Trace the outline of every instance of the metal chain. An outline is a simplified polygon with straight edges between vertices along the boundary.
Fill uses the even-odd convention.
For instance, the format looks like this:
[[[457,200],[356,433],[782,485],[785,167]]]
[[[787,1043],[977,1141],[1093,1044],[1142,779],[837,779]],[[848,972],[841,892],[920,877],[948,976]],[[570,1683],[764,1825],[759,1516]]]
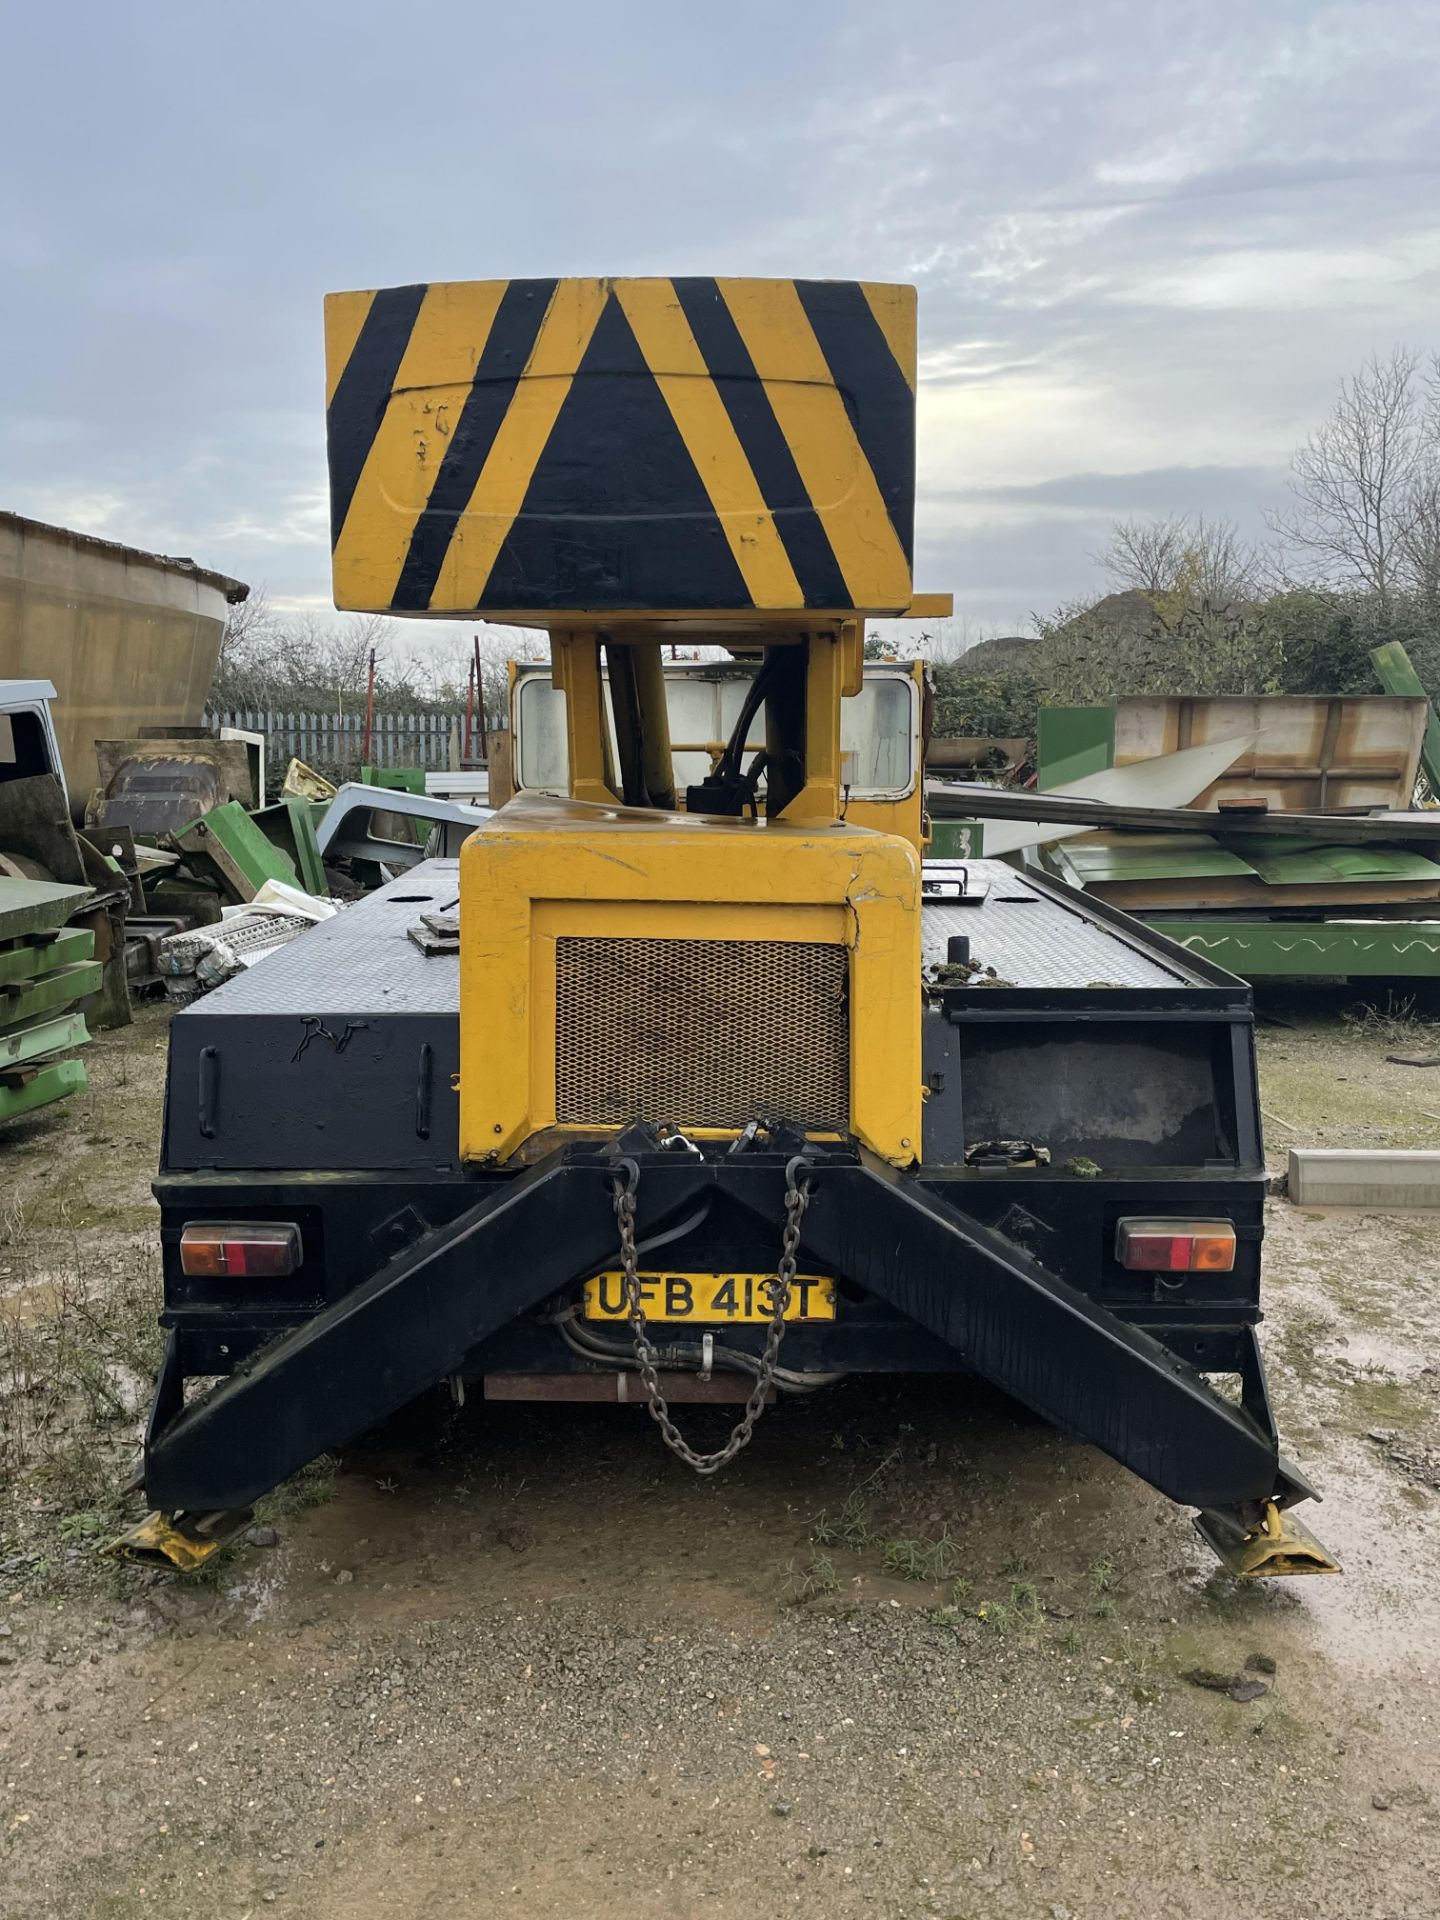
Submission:
[[[781,1256],[771,1285],[772,1312],[757,1375],[741,1417],[722,1448],[704,1455],[693,1450],[676,1427],[659,1384],[656,1350],[652,1344],[642,1302],[635,1234],[636,1197],[640,1168],[632,1159],[612,1181],[613,1204],[617,1223],[629,1321],[633,1335],[638,1372],[648,1392],[648,1410],[660,1428],[665,1444],[700,1476],[713,1475],[735,1458],[749,1442],[766,1404],[786,1328],[786,1314],[797,1267],[801,1226],[811,1193],[810,1182],[797,1177],[804,1162],[797,1155],[786,1167],[785,1216]]]

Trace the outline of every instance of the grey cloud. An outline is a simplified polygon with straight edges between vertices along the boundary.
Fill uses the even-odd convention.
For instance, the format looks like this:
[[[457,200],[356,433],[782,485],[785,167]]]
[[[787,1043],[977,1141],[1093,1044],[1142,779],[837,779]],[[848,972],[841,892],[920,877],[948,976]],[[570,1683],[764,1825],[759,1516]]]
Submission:
[[[1216,513],[1218,504],[1223,502],[1233,518],[1273,505],[1284,483],[1282,474],[1264,468],[1174,467],[1120,473],[1093,472],[1064,475],[1026,485],[981,489],[938,489],[931,495],[931,503],[1047,509],[1080,509],[1119,518],[1148,512],[1154,515]]]
[[[919,585],[954,585],[973,617],[1004,622],[1084,589],[1108,517],[1147,510],[1225,512],[1255,531],[1292,445],[1325,409],[1337,378],[1377,345],[1435,342],[1440,17],[1428,0],[1221,0],[1187,12],[1164,0],[925,0],[881,10],[862,0],[738,0],[721,15],[652,0],[559,0],[508,9],[457,0],[351,0],[343,10],[263,0],[221,13],[172,0],[78,0],[6,15],[9,92],[0,138],[0,501],[199,558],[302,600],[326,596],[320,299],[326,290],[434,278],[565,272],[743,272],[915,278],[932,380],[919,396],[928,490],[920,509]],[[1381,260],[1374,284],[1341,284],[1343,261]],[[1249,292],[1245,261],[1264,262],[1264,291]],[[1223,267],[1226,304],[1203,303]]]

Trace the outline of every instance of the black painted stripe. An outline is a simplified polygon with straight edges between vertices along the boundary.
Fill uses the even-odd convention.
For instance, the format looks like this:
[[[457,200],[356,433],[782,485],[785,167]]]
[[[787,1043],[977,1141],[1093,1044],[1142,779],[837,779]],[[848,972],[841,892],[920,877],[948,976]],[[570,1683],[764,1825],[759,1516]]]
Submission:
[[[452,433],[426,507],[417,520],[391,604],[398,610],[427,609],[455,529],[467,506],[531,354],[558,282],[553,279],[511,280],[500,301],[456,427]]]
[[[860,447],[873,472],[907,562],[913,562],[913,526],[915,471],[914,396],[861,287],[853,282],[796,281],[797,292],[840,394]]]
[[[327,439],[330,480],[332,546],[337,543],[364,465],[381,423],[427,287],[423,284],[377,291],[327,410]]]
[[[787,552],[808,608],[844,609],[853,603],[844,576],[744,342],[714,278],[676,278],[673,283],[683,311]]]
[[[559,607],[596,610],[681,607],[722,610],[753,604],[711,498],[614,291],[603,306],[583,357],[540,455],[523,501],[492,566],[478,605],[516,611]]]

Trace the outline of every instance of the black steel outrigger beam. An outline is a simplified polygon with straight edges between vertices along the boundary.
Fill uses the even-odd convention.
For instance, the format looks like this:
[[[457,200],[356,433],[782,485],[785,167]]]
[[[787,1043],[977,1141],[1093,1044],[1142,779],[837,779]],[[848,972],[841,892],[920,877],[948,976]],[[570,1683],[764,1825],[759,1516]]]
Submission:
[[[1273,1427],[1215,1393],[1201,1374],[1147,1333],[1122,1321],[1100,1304],[1051,1272],[1020,1246],[879,1160],[866,1156],[820,1161],[811,1170],[813,1190],[803,1229],[804,1248],[819,1269],[843,1275],[955,1348],[969,1366],[1062,1430],[1090,1442],[1180,1505],[1227,1509],[1272,1501],[1280,1507],[1313,1491],[1279,1456]]]
[[[599,1269],[615,1254],[616,1234],[611,1191],[602,1163],[558,1155],[512,1179],[483,1188],[484,1196],[452,1222],[432,1230],[343,1298],[275,1340],[147,1438],[144,1479],[146,1497],[158,1510],[242,1509],[318,1456],[373,1426],[458,1369],[474,1346],[572,1281]],[[697,1196],[709,1179],[701,1162],[663,1154],[638,1203],[641,1238]]]
[[[803,1227],[803,1248],[814,1264],[861,1286],[952,1346],[968,1365],[1063,1430],[1089,1441],[1178,1503],[1247,1518],[1311,1492],[1279,1456],[1272,1425],[1217,1394],[1194,1368],[917,1180],[853,1150],[809,1154],[813,1194]],[[162,1510],[242,1508],[318,1455],[353,1438],[462,1366],[488,1336],[614,1259],[616,1242],[611,1186],[616,1160],[594,1148],[571,1147],[512,1179],[484,1185],[474,1207],[423,1237],[338,1302],[275,1340],[201,1399],[153,1426],[146,1448],[145,1493]],[[725,1193],[773,1229],[780,1216],[784,1157],[766,1153],[701,1158],[641,1150],[638,1201],[641,1239],[707,1194]]]

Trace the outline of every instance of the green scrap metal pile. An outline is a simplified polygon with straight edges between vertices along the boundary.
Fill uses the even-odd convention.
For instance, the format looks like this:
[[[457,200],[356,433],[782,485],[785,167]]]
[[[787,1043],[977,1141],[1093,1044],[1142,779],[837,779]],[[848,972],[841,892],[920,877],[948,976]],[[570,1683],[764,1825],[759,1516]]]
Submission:
[[[75,1003],[100,990],[102,969],[94,959],[94,933],[88,928],[66,927],[66,919],[90,899],[89,889],[22,878],[0,877],[0,1121],[24,1115],[87,1086],[84,1061],[66,1056],[89,1039],[85,1018]]]
[[[932,791],[932,813],[973,811],[988,822],[985,832],[1014,846],[1057,875],[1140,917],[1192,950],[1248,978],[1440,977],[1440,720],[1402,647],[1392,642],[1371,655],[1381,693],[1338,696],[1131,696],[1106,707],[1041,709],[1035,795],[984,795],[975,788]],[[1180,799],[1156,800],[1169,768],[1178,768],[1205,748],[1222,761]],[[965,830],[957,819],[945,825],[950,837]]]

